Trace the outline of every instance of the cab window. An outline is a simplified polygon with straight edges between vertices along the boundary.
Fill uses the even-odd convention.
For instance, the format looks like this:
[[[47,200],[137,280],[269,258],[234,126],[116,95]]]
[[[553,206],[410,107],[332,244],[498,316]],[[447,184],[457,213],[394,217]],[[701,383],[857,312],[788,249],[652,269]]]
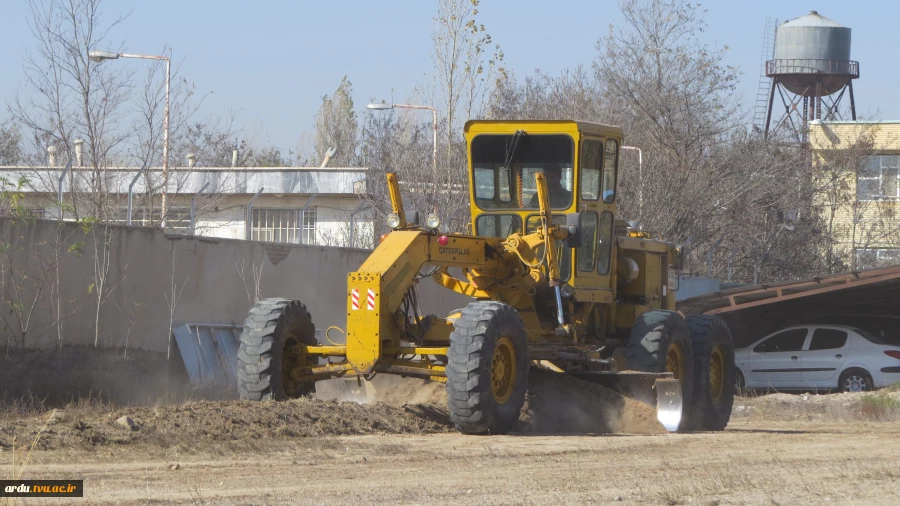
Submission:
[[[470,156],[472,165],[475,203],[480,209],[538,209],[535,174],[542,171],[547,179],[551,209],[568,209],[573,203],[572,193],[574,186],[574,142],[571,136],[564,134],[523,134],[481,134],[472,139]]]
[[[600,195],[600,188],[601,174],[603,159],[603,145],[602,141],[594,140],[583,140],[582,145],[581,154],[579,162],[580,168],[580,190],[582,199],[593,201],[598,200]]]
[[[603,275],[608,274],[610,269],[613,235],[613,216],[610,212],[605,212],[601,215],[597,239],[597,267],[598,273]]]
[[[521,233],[522,229],[522,220],[518,215],[512,214],[501,214],[497,215],[489,214],[483,214],[478,217],[476,221],[476,235],[484,237],[492,237],[505,238],[514,233]]]
[[[615,202],[616,190],[617,163],[618,159],[618,142],[612,138],[606,141],[606,151],[603,160],[602,197],[604,203],[611,204]]]
[[[582,246],[578,248],[576,252],[579,271],[586,272],[593,272],[596,261],[596,254],[598,242],[598,215],[594,212],[585,212],[582,217]]]

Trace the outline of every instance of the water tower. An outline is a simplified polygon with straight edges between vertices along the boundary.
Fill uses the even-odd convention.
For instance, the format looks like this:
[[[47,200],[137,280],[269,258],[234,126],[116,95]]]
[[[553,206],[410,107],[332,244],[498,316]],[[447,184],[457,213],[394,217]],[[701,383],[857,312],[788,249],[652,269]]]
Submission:
[[[765,123],[765,135],[780,129],[786,129],[800,141],[804,140],[807,123],[814,119],[841,120],[840,108],[844,97],[848,96],[852,119],[856,120],[852,81],[859,77],[859,62],[850,60],[851,30],[813,11],[808,15],[786,22],[776,29],[774,44],[774,59],[766,61],[766,76],[772,80]],[[783,108],[774,106],[776,93],[780,96]],[[773,124],[773,116],[780,118]]]

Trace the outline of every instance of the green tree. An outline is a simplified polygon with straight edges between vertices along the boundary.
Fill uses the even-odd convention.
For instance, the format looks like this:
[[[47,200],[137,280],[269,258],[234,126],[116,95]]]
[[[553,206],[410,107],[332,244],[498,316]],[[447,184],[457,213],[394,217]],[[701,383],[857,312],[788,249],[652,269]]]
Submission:
[[[8,121],[0,124],[0,165],[16,165],[22,162],[23,158],[21,143],[21,134],[17,126]]]
[[[317,162],[323,160],[329,148],[336,148],[336,153],[329,165],[345,167],[358,165],[359,161],[359,125],[352,98],[352,85],[347,76],[344,76],[334,93],[329,96],[322,97],[322,104],[316,116],[315,153]]]

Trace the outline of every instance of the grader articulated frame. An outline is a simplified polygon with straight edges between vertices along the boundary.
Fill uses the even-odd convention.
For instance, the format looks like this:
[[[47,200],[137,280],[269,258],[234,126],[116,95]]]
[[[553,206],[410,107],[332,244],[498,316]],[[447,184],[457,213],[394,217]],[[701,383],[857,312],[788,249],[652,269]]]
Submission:
[[[554,121],[510,122],[476,121],[466,125],[474,235],[439,232],[440,220],[431,214],[424,226],[407,221],[396,175],[387,174],[392,210],[387,222],[391,230],[358,270],[348,274],[346,344],[319,344],[309,311],[298,300],[266,299],[256,304],[246,319],[239,350],[238,387],[242,399],[285,399],[313,393],[315,381],[338,377],[367,379],[381,372],[445,382],[451,419],[463,433],[496,434],[508,432],[519,416],[525,398],[529,369],[533,364],[602,384],[657,407],[658,418],[668,430],[723,429],[731,410],[734,361],[728,328],[719,320],[709,316],[686,321],[674,308],[673,282],[677,280],[677,248],[614,222],[618,147],[622,138],[619,128],[587,123]],[[417,284],[428,276],[443,287],[475,299],[468,306],[445,317],[420,314]]]

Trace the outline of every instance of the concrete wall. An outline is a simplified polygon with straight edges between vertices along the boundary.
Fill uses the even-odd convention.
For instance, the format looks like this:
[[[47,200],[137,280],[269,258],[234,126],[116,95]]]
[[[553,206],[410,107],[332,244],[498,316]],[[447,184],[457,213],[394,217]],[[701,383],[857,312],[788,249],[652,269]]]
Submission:
[[[168,344],[171,301],[176,300],[171,315],[174,322],[217,323],[242,323],[252,302],[258,276],[261,297],[280,296],[302,300],[309,308],[317,327],[345,326],[346,273],[357,269],[369,254],[361,250],[252,242],[167,235],[158,230],[136,227],[110,226],[109,273],[103,287],[98,326],[94,324],[99,293],[94,267],[104,264],[103,248],[94,246],[103,242],[104,226],[85,231],[78,224],[40,221],[29,224],[0,219],[0,331],[0,345],[20,343],[30,347],[48,347],[58,343],[58,330],[61,330],[63,344],[95,344],[95,328],[99,328],[99,345],[137,347],[154,351],[166,351]],[[465,305],[467,300],[426,280],[422,284],[422,302],[424,311],[440,314]],[[61,327],[56,327],[57,300],[61,300]],[[57,293],[56,254],[59,258],[59,297]]]

